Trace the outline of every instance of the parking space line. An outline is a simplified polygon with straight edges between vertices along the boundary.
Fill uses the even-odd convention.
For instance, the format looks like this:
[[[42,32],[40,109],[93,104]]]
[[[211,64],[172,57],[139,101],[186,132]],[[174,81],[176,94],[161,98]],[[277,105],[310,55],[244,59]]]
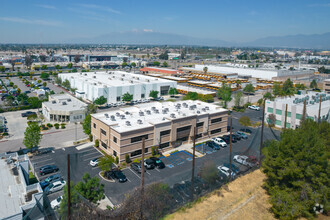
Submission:
[[[100,154],[97,152],[93,152],[91,153],[82,155],[85,157],[89,155],[96,154]]]
[[[51,158],[43,160],[41,160],[35,161],[37,160],[32,160],[33,163],[39,163],[51,160],[53,159]]]
[[[140,179],[142,178],[134,172],[134,171],[129,168],[128,169]]]
[[[30,159],[33,160],[41,160],[45,158],[50,158],[50,156],[48,155],[44,155],[46,156],[38,157],[40,156],[35,156],[32,158]]]
[[[157,168],[154,169],[157,170],[159,172],[161,171]]]
[[[56,163],[54,162],[50,163],[44,165],[38,166],[33,167],[36,169],[36,168],[40,168],[46,165],[51,165]]]
[[[126,177],[126,179],[130,182],[132,181],[128,180],[130,179]]]
[[[93,148],[91,149],[90,149],[83,151],[79,152],[79,154],[83,154],[87,152],[92,152],[90,151],[98,152],[94,150],[96,149]]]
[[[145,172],[150,175],[152,175],[147,171]]]
[[[94,157],[89,157],[83,160],[84,161],[86,161],[94,159],[98,157],[99,156],[92,156]],[[100,154],[100,156],[101,156],[101,155]]]
[[[98,166],[94,166],[96,167],[92,167],[93,170],[98,168]]]

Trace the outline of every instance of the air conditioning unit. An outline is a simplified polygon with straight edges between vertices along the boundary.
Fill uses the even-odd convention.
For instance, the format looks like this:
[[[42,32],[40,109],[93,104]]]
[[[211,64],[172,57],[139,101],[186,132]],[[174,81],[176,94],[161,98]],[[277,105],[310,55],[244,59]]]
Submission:
[[[131,126],[131,125],[130,121],[126,121],[126,126]]]
[[[109,118],[109,115],[106,113],[104,114],[106,118]]]
[[[110,116],[112,121],[115,121],[115,117],[116,116],[112,115]]]
[[[138,119],[137,122],[138,124],[142,124],[142,120],[140,119]]]
[[[144,116],[144,112],[140,111],[139,114],[139,116]]]
[[[173,113],[171,113],[170,116],[171,118],[175,118],[175,114]]]

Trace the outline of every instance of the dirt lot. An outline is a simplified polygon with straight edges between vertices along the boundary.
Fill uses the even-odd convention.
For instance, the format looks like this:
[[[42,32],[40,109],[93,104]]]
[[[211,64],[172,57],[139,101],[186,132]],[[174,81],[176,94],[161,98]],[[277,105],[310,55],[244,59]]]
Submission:
[[[251,173],[237,179],[226,187],[222,187],[221,189],[214,192],[208,197],[201,202],[196,204],[191,208],[177,212],[167,217],[166,220],[175,219],[183,220],[184,219],[190,220],[196,219],[230,219],[234,220],[249,219],[275,219],[271,212],[269,210],[271,206],[268,202],[268,196],[262,186],[265,176],[259,169]]]

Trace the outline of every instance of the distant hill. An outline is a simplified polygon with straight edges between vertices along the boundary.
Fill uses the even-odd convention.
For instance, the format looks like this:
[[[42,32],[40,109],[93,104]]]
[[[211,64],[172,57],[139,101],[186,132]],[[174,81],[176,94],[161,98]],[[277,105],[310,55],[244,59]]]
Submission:
[[[148,31],[130,31],[126,32],[115,32],[91,38],[70,39],[67,43],[81,43],[104,44],[120,44],[155,45],[182,45],[205,46],[236,47],[236,46],[255,47],[272,47],[295,48],[330,49],[330,32],[322,34],[304,35],[277,36],[261,38],[254,41],[242,43],[237,43],[214,39],[208,39],[198,38],[182,35]]]

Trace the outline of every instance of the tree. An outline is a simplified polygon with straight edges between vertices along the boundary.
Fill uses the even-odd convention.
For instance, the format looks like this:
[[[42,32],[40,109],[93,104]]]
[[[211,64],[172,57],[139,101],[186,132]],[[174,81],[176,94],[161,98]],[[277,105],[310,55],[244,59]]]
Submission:
[[[265,99],[272,100],[273,98],[272,94],[269,92],[268,92],[264,94],[263,98]]]
[[[40,55],[39,58],[41,62],[46,62],[46,58],[48,58],[44,55]]]
[[[166,60],[168,60],[169,56],[168,57],[168,53],[166,50],[165,52],[160,55],[159,54],[159,59]]]
[[[248,103],[249,101],[249,96],[250,94],[255,92],[253,85],[250,83],[248,84],[247,84],[243,90],[244,92],[248,94]]]
[[[128,64],[125,62],[123,62],[122,65],[123,68],[127,66]]]
[[[49,74],[44,72],[42,72],[40,76],[40,78],[44,79],[44,80],[49,78]]]
[[[156,61],[154,61],[153,64],[155,66],[160,66],[160,62]]]
[[[324,213],[329,213],[330,209],[329,196],[330,191],[329,184],[330,180],[329,169],[329,144],[330,124],[326,122],[317,123],[310,119],[306,119],[299,128],[294,129],[287,129],[281,132],[281,140],[277,141],[273,140],[266,145],[262,151],[265,157],[262,163],[263,171],[266,174],[267,178],[264,186],[270,196],[270,202],[272,205],[272,210],[276,217],[280,219],[288,219],[313,218],[315,214],[313,208],[316,203],[323,205]]]
[[[69,90],[71,87],[70,81],[67,79],[63,82],[62,81],[62,86],[67,89]]]
[[[33,147],[34,147],[38,146],[41,140],[42,136],[40,131],[40,127],[37,122],[30,122],[24,133],[24,135],[23,144],[24,144],[26,148],[30,149]]]
[[[107,155],[105,156],[100,158],[98,165],[99,168],[104,171],[108,171],[111,170],[113,163],[115,162],[113,156],[109,155]]]
[[[259,106],[262,106],[264,103],[264,99],[262,98],[260,98],[257,102]]]
[[[55,82],[56,84],[61,85],[62,83],[62,79],[60,77],[56,77]]]
[[[151,151],[152,156],[153,156],[157,155],[158,151],[156,146],[152,146]]]
[[[162,66],[164,67],[168,67],[169,66],[167,62],[163,62]]]
[[[44,87],[48,86],[47,85],[46,81],[45,83],[44,81],[42,85],[44,86],[42,87]]]
[[[71,69],[73,65],[74,64],[70,63],[68,65],[67,63],[67,68],[70,69]]]
[[[330,69],[327,69],[323,66],[318,68],[318,72],[321,73],[329,74],[330,73]],[[328,62],[328,64],[329,64],[329,63]]]
[[[243,116],[239,119],[239,123],[243,126],[246,126],[247,127],[251,125],[251,121],[249,117],[247,116]]]
[[[17,88],[16,93],[19,95],[21,93],[21,89],[19,88]]]
[[[0,70],[3,74],[6,70],[7,69],[3,66],[0,66]]]
[[[32,108],[41,108],[42,106],[42,101],[37,97],[29,97],[27,100],[27,101],[31,107]]]
[[[273,87],[273,94],[276,98],[276,96],[281,96],[282,94],[282,90],[279,82],[274,82]]]
[[[9,62],[10,63],[12,67],[12,71],[16,70],[14,68],[16,64],[16,61],[11,59]]]
[[[102,105],[106,103],[107,101],[107,99],[103,96],[102,96],[98,97],[98,98],[94,100],[94,104],[98,105]]]
[[[237,90],[238,89],[239,89],[240,86],[242,82],[240,80],[236,80],[235,82]]]
[[[91,116],[92,115],[88,114],[83,121],[82,125],[84,133],[88,135],[91,134]]]
[[[219,172],[214,162],[212,161],[206,161],[201,168],[199,172],[200,177],[207,183],[210,184],[214,184],[215,182],[218,178],[218,174]]]
[[[129,154],[125,154],[125,160],[127,164],[131,162]]]
[[[150,58],[150,54],[148,52],[147,54],[147,58],[149,59]]]
[[[77,63],[81,60],[80,59],[81,56],[77,54],[77,55],[74,56],[74,62]]]
[[[64,187],[64,194],[60,204],[59,211],[59,213],[61,217],[61,219],[67,219],[68,215],[68,185],[67,183]],[[74,189],[74,184],[72,180],[70,183],[70,203],[71,201],[70,213],[72,214],[77,211],[78,211],[76,208],[76,204],[78,204],[80,200],[78,196],[78,195]]]
[[[207,74],[208,69],[209,68],[205,66],[203,69],[204,74]]]
[[[176,88],[172,87],[169,89],[169,95],[171,95],[171,97],[172,97],[177,94],[178,94],[178,92]]]
[[[123,101],[128,102],[132,101],[133,99],[133,94],[131,94],[127,92],[124,94],[123,93],[122,99]]]
[[[268,117],[267,121],[270,127],[274,127],[275,126],[276,118],[275,114],[269,114]]]
[[[306,88],[305,84],[301,83],[297,83],[296,85],[295,83],[295,88],[299,90],[306,90]]]
[[[314,78],[310,84],[310,88],[315,89],[317,89],[317,83],[315,79]]]
[[[293,84],[293,83],[290,79],[290,78],[286,80],[283,84],[282,89],[282,93],[285,95],[293,95],[295,91]]]
[[[183,98],[183,100],[197,100],[199,97],[197,92],[188,92]]]
[[[83,176],[83,181],[77,183],[74,187],[75,191],[85,198],[86,199],[96,204],[96,203],[104,198],[104,185],[102,184],[100,184],[100,179],[97,177],[96,176],[92,178],[90,176],[87,172]]]
[[[158,95],[159,92],[155,90],[151,90],[149,94],[149,97],[153,97],[151,98],[155,99],[159,96]]]
[[[142,59],[144,60],[145,56],[146,55],[142,55]]]
[[[227,106],[227,102],[231,101],[232,100],[231,95],[231,87],[224,82],[223,82],[221,87],[218,89],[217,93],[217,97],[221,99],[222,99],[223,104],[226,109]]]
[[[56,69],[60,69],[63,68],[59,65],[56,65],[55,67]]]
[[[97,110],[97,106],[93,104],[88,104],[87,109],[87,114],[91,114],[96,113]]]
[[[26,55],[28,56],[25,56],[25,64],[30,70],[31,64],[32,66],[33,61],[32,57],[30,55]]]
[[[236,93],[234,97],[234,102],[236,107],[240,107],[242,103],[243,99],[242,101],[243,93],[240,91]]]
[[[136,67],[136,63],[134,62],[133,62],[129,65],[134,68]]]

